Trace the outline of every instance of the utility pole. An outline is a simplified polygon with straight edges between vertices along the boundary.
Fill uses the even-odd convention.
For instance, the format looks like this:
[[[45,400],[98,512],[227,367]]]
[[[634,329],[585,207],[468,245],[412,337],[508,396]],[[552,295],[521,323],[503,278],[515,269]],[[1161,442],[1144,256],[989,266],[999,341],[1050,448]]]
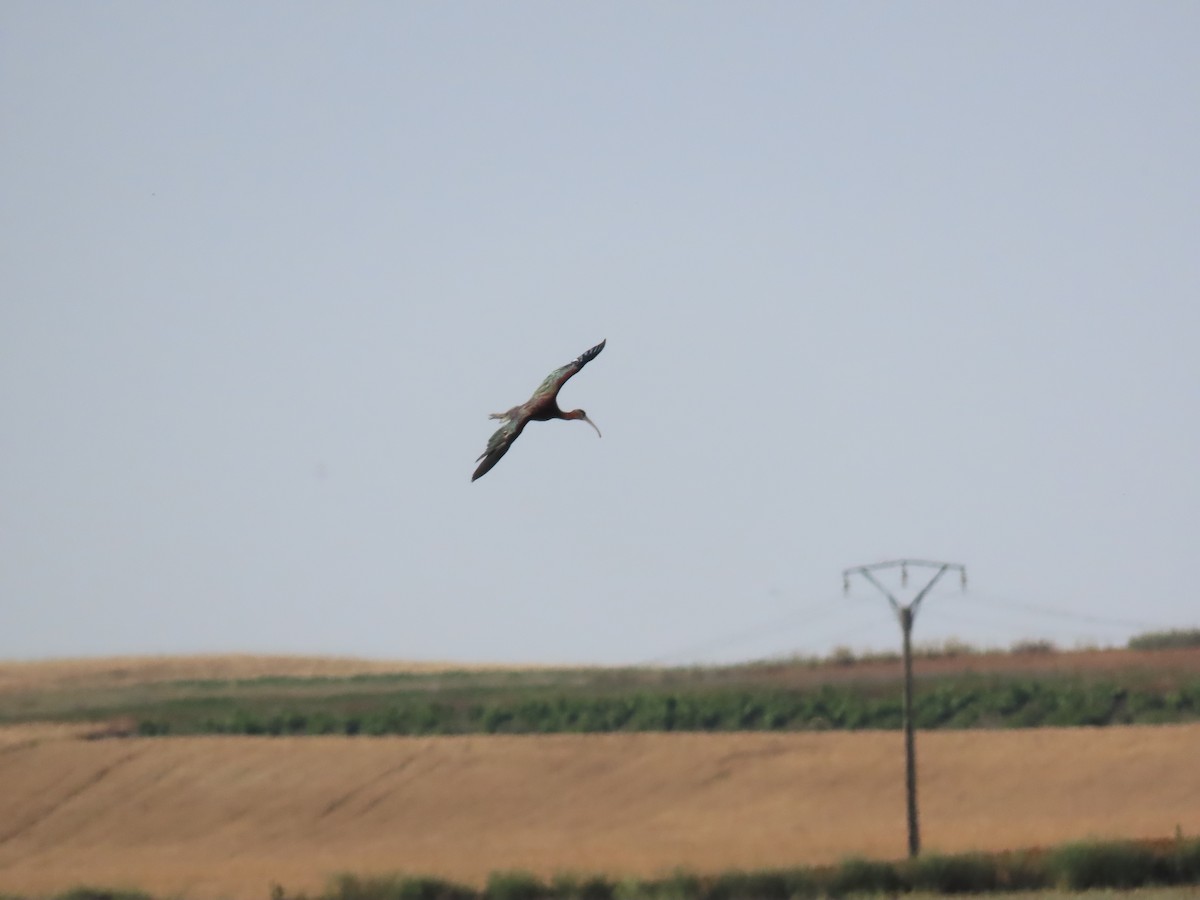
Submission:
[[[916,792],[915,745],[912,714],[913,683],[911,649],[911,629],[921,601],[948,570],[956,570],[960,573],[961,587],[966,590],[966,570],[962,564],[925,560],[901,559],[848,568],[843,571],[843,588],[848,594],[851,574],[860,574],[886,596],[899,620],[903,636],[903,658],[904,676],[903,699],[903,722],[906,762],[906,789],[909,857],[915,857],[919,854],[920,844]],[[908,605],[900,603],[893,595],[873,574],[877,570],[900,567],[902,585],[906,587],[909,566],[936,568],[936,572]]]

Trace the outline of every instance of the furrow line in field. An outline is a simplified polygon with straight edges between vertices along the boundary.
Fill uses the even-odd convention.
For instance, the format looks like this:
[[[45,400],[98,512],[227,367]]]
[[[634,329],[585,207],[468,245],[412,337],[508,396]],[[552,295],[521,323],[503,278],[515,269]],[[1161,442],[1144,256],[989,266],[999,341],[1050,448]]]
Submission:
[[[373,785],[392,775],[403,771],[415,762],[418,757],[414,756],[380,773],[376,776],[358,785],[331,801],[319,814],[318,818],[325,818],[344,806],[356,797],[362,794]],[[368,809],[379,801],[377,800],[368,805]]]
[[[141,754],[135,751],[127,754],[99,769],[78,785],[72,788],[61,798],[17,823],[6,831],[0,832],[0,845],[8,843],[52,816],[87,791],[95,787],[102,782],[113,772]]]

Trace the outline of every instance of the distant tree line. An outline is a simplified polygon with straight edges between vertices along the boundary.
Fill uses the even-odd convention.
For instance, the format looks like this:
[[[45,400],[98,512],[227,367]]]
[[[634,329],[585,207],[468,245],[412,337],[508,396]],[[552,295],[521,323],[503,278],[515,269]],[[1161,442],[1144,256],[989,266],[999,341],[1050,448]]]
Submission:
[[[1150,632],[1135,636],[1128,641],[1128,649],[1139,650],[1155,650],[1200,647],[1200,629],[1173,629],[1173,630]]]

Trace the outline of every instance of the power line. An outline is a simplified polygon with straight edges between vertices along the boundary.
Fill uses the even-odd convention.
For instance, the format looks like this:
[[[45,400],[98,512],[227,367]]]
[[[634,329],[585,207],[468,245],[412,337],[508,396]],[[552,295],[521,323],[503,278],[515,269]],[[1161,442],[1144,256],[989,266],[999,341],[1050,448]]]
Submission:
[[[911,633],[915,617],[923,599],[946,573],[952,570],[959,571],[962,589],[966,590],[967,578],[965,566],[957,563],[910,559],[901,559],[848,568],[843,571],[843,589],[849,593],[851,575],[860,575],[882,592],[887,598],[901,625],[903,640],[904,683],[902,704],[905,753],[905,774],[909,857],[918,856],[920,846],[916,786],[915,742],[912,709],[913,682],[911,640]],[[875,571],[900,567],[902,585],[907,585],[909,566],[920,568],[935,568],[934,573],[908,604],[902,604],[893,595],[874,575]]]
[[[973,591],[972,596],[994,605],[1061,619],[1098,624],[1152,629],[1166,627],[1161,625],[1145,621],[1078,612],[1015,601],[985,592],[981,593]]]
[[[791,630],[802,623],[808,628],[829,618],[838,608],[828,604],[834,597],[816,600],[781,615],[730,634],[723,634],[662,654],[639,664],[646,666],[662,665],[673,660],[690,658],[735,646],[763,636]],[[1144,621],[1076,612],[1017,601],[987,592],[972,590],[972,598],[985,602],[968,610],[953,609],[949,617],[981,622],[973,615],[985,608],[1006,609],[1084,623],[1148,629],[1166,629],[1163,625]],[[871,570],[901,568],[903,581],[909,567],[942,566],[937,561],[906,559],[885,561],[867,568]],[[820,644],[831,645],[871,628],[868,623],[858,623],[850,627],[821,637]],[[859,574],[861,567],[846,570],[845,576]],[[814,642],[805,640],[802,645],[812,650]],[[891,597],[886,589],[876,582],[875,586]]]
[[[813,617],[806,620],[805,624],[809,625],[831,614],[834,610],[826,599],[812,602],[778,617],[760,623],[732,634],[726,634],[664,654],[641,664],[647,666],[661,665],[673,659],[693,657],[698,654],[719,650],[768,634],[778,633],[782,626],[789,624],[798,624],[794,620],[820,605],[824,609]]]
[[[864,621],[860,621],[848,627],[837,630],[832,635],[828,634],[822,636],[819,644],[832,648],[836,648],[840,642],[849,638],[867,631],[876,630],[877,626],[870,622]],[[805,645],[811,648],[812,643]]]

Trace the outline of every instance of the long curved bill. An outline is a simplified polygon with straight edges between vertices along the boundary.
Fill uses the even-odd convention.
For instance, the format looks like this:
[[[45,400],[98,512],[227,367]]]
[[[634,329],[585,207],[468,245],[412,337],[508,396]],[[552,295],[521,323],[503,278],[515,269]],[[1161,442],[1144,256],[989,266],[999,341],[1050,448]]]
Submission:
[[[591,419],[584,415],[582,418],[597,431],[598,436],[603,437],[599,429]]]

